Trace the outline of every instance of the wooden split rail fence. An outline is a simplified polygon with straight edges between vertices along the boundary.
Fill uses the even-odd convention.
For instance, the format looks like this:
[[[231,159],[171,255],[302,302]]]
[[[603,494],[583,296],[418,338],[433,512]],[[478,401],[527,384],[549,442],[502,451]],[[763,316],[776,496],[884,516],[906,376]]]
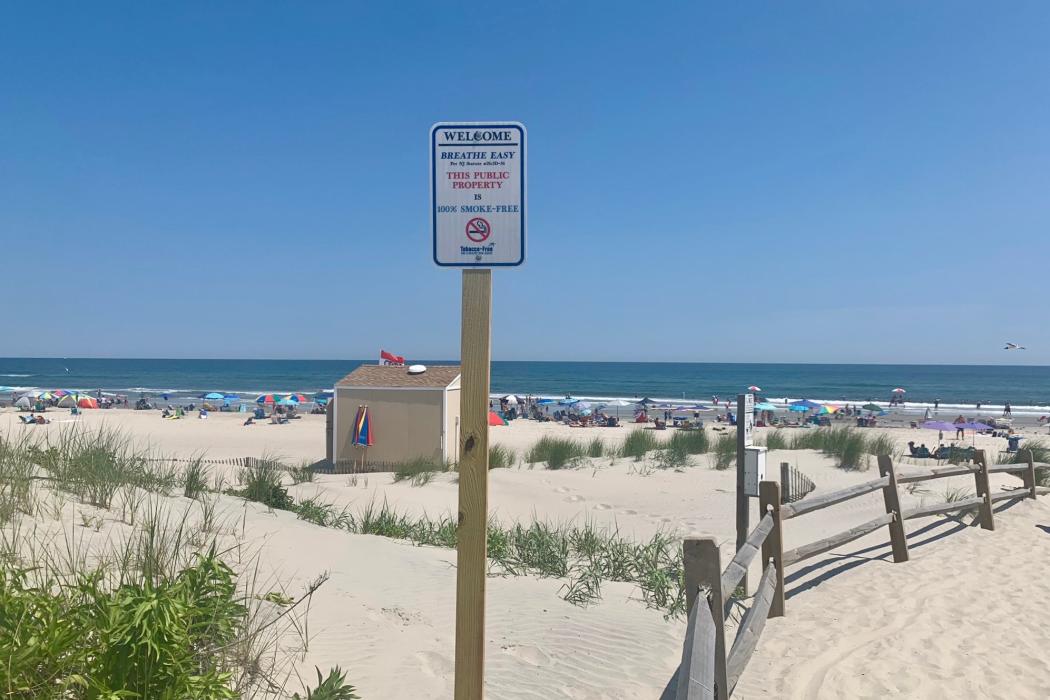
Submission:
[[[1027,463],[988,465],[983,450],[976,453],[974,467],[953,465],[897,474],[890,457],[878,457],[880,478],[793,503],[782,503],[781,485],[775,481],[760,482],[760,520],[724,570],[717,541],[709,537],[690,537],[683,540],[683,558],[688,614],[688,621],[681,662],[677,675],[675,700],[724,700],[731,696],[756,647],[768,618],[785,615],[784,568],[835,549],[885,527],[888,531],[894,562],[906,562],[909,557],[904,520],[977,508],[981,528],[994,531],[994,502],[1032,497],[1050,492],[1050,488],[1036,486],[1036,468],[1050,468],[1050,464],[1035,464],[1030,451]],[[885,514],[845,531],[784,552],[782,522],[877,491],[882,491]],[[974,476],[976,495],[963,500],[920,506],[901,511],[898,485],[965,474]],[[743,616],[730,649],[726,650],[725,619],[732,599],[747,592],[737,590],[754,558],[760,554],[763,572],[751,604]],[[991,473],[1012,473],[1021,478],[1024,486],[992,494],[988,484]]]

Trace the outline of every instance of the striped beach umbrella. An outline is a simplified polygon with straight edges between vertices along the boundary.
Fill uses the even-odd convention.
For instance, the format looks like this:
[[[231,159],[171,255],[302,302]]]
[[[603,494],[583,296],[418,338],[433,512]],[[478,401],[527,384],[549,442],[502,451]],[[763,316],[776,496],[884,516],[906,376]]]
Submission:
[[[365,447],[372,446],[374,442],[372,431],[370,414],[367,406],[359,406],[355,419],[353,438],[352,444]]]
[[[293,393],[285,396],[284,398],[296,403],[305,403],[309,401],[309,398],[302,394],[298,393]]]
[[[260,404],[273,404],[278,402],[282,398],[278,395],[272,394],[264,394],[257,397],[256,402]]]

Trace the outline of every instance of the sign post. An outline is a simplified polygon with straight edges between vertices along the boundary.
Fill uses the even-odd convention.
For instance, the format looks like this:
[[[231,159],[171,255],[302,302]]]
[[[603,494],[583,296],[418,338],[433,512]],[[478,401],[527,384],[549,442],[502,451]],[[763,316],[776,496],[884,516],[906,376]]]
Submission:
[[[521,265],[525,257],[526,131],[518,122],[480,123],[436,123],[430,131],[433,259],[438,266],[467,268],[462,270],[461,387],[461,428],[460,441],[457,546],[457,579],[454,696],[456,700],[483,700],[485,631],[485,595],[487,564],[488,429],[491,333],[491,268]]]
[[[746,487],[746,456],[747,448],[751,446],[753,441],[754,419],[754,394],[738,394],[736,419],[737,431],[737,466],[736,501],[736,551],[740,550],[746,541],[749,533],[749,509],[750,505]],[[746,595],[748,588],[747,573],[746,572],[740,583]]]

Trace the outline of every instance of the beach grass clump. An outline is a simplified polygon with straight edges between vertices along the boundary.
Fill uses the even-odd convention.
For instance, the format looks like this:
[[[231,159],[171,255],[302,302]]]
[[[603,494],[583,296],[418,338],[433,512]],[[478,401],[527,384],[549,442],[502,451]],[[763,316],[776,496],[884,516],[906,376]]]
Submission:
[[[710,448],[710,442],[706,431],[702,429],[695,430],[678,430],[673,433],[667,443],[667,448],[683,451],[688,455],[704,454],[708,452]]]
[[[605,447],[604,443],[600,437],[594,437],[587,445],[586,450],[587,456],[593,458],[599,458],[605,455]]]
[[[7,524],[20,513],[31,515],[34,511],[35,502],[33,488],[33,481],[36,470],[34,463],[30,456],[28,439],[24,437],[18,440],[7,439],[0,435],[0,526]]]
[[[875,456],[887,456],[897,460],[901,456],[902,450],[892,436],[885,433],[879,433],[878,435],[868,438],[866,445],[866,452]]]
[[[778,428],[769,433],[765,437],[765,445],[768,450],[782,450],[791,449],[788,437],[784,431]]]
[[[1050,445],[1042,439],[1027,439],[1022,442],[1022,446],[1017,452],[1000,454],[999,463],[1006,464],[1027,464],[1030,456],[1033,462],[1037,464],[1043,464],[1050,463]],[[1050,486],[1050,469],[1036,468],[1036,483],[1041,486]]]
[[[874,438],[867,437],[863,432],[848,426],[826,427],[802,432],[794,436],[791,443],[791,449],[809,449],[821,452],[838,460],[839,467],[845,469],[866,469],[869,465],[869,455],[876,455],[880,452],[886,452],[892,456],[897,453],[894,441],[888,435],[880,434]]]
[[[274,509],[289,510],[293,504],[293,499],[288,495],[287,490],[283,484],[283,477],[286,471],[279,463],[264,459],[250,461],[248,465],[240,470],[239,477],[242,488],[236,489],[228,489],[227,494],[258,502]]]
[[[196,457],[189,462],[184,471],[183,478],[183,488],[184,496],[192,499],[196,499],[208,489],[209,475],[207,466],[201,457]]]
[[[302,460],[299,465],[293,466],[289,469],[289,475],[292,480],[294,486],[302,483],[310,483],[314,481],[315,471],[311,463],[306,460]]]
[[[719,435],[714,445],[714,467],[718,470],[723,470],[727,469],[736,462],[737,454],[737,443],[735,435],[732,435],[723,433]]]
[[[659,443],[654,432],[646,429],[637,429],[627,434],[620,449],[620,457],[632,458],[636,461],[643,459],[648,452],[658,449]]]
[[[560,469],[577,464],[586,454],[584,446],[576,440],[548,436],[544,436],[529,449],[525,456],[525,461],[529,463],[544,463],[548,469]]]
[[[499,444],[494,444],[489,447],[489,469],[496,469],[509,468],[514,463],[515,455],[511,449]]]
[[[665,447],[655,452],[655,457],[653,463],[656,468],[662,470],[669,470],[680,471],[689,465],[689,459],[690,455],[686,448],[684,442],[671,440],[667,443]]]
[[[409,481],[412,486],[423,486],[431,482],[438,473],[446,471],[447,465],[443,462],[432,457],[421,456],[399,464],[394,471],[393,482]]]

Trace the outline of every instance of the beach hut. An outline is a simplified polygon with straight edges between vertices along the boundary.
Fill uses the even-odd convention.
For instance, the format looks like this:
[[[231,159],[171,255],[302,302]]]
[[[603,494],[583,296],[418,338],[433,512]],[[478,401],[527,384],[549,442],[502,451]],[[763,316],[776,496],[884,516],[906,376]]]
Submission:
[[[460,366],[424,366],[362,365],[335,384],[333,397],[331,450],[333,463],[340,465],[365,460],[365,470],[391,470],[410,460],[424,458],[448,462],[458,462],[460,417]],[[355,445],[355,418],[362,407],[367,408],[373,440],[366,453],[363,448]]]

